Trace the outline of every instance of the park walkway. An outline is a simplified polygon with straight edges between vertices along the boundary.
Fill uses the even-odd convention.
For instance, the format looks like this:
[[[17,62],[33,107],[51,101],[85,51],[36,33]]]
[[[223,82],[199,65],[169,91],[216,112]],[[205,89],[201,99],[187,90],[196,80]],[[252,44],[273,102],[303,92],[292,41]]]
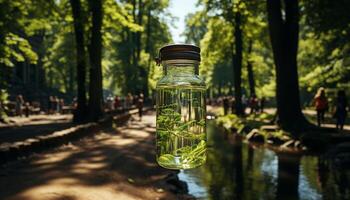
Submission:
[[[44,153],[38,154],[26,159],[10,163],[0,169],[0,199],[21,200],[31,199],[40,200],[57,200],[62,199],[67,200],[124,199],[122,200],[137,199],[188,199],[183,196],[174,194],[168,191],[175,189],[164,179],[168,174],[174,172],[159,167],[155,162],[154,134],[155,128],[155,114],[151,112],[145,115],[141,123],[136,116],[131,119],[125,126],[103,130],[93,136],[85,138],[79,141]]]
[[[310,121],[314,124],[317,124],[317,115],[316,110],[312,109],[305,109],[302,111],[309,121]],[[331,128],[336,128],[335,121],[330,112],[327,112],[325,115],[325,121],[323,125],[322,123],[322,127]],[[348,117],[346,123],[344,126],[344,130],[340,131],[339,132],[339,133],[343,133],[350,134],[350,120]],[[268,108],[264,110],[264,111],[269,114],[275,114],[276,112],[276,108]]]
[[[33,115],[28,118],[24,117],[10,117],[10,124],[0,124],[0,146],[5,143],[12,143],[25,140],[31,138],[35,138],[39,136],[43,136],[51,134],[56,131],[63,130],[69,128],[73,126],[72,119],[73,115],[69,114],[63,115]]]

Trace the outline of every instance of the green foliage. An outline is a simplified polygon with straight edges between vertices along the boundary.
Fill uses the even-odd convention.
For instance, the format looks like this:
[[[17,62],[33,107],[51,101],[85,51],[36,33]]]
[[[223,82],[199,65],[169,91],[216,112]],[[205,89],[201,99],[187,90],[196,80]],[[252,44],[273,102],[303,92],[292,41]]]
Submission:
[[[198,45],[200,45],[200,41],[208,30],[207,29],[208,17],[204,11],[198,11],[192,14],[193,13],[191,13],[187,15],[185,20],[187,28],[185,29],[184,33],[183,33],[186,38],[186,43],[192,43]]]
[[[340,1],[322,0],[314,0],[310,1],[301,1],[302,14],[301,23],[302,23],[301,30],[300,46],[298,55],[299,73],[301,76],[301,87],[307,91],[314,92],[320,87],[340,88],[349,83],[350,71],[350,59],[349,55],[350,49],[349,41],[350,33],[349,13],[347,9],[350,6],[349,1],[344,0]],[[344,87],[350,87],[348,85]]]
[[[0,8],[1,12],[0,17],[0,64],[3,64],[7,66],[13,66],[13,60],[21,62],[22,61],[27,60],[31,63],[35,63],[37,61],[37,57],[36,53],[32,51],[31,45],[29,43],[27,39],[19,34],[21,30],[25,31],[25,27],[27,24],[27,18],[29,14],[26,4],[31,5],[31,1],[27,0],[23,1],[15,0],[12,1],[8,0],[0,0]]]
[[[48,87],[57,89],[66,93],[74,94],[76,87],[76,75],[75,38],[73,32],[73,18],[69,1],[65,0],[59,1],[30,0],[18,1],[0,0],[0,64],[11,66],[24,62],[36,65],[42,70]],[[166,10],[169,5],[169,0],[150,1],[146,0],[135,1],[136,5],[126,1],[104,0],[103,5],[103,25],[102,29],[103,37],[103,56],[102,60],[104,88],[109,89],[117,93],[139,92],[144,91],[146,87],[154,88],[155,79],[159,78],[159,73],[153,61],[160,46],[170,42],[171,38],[167,23],[171,20],[171,16],[166,14]],[[83,21],[87,33],[90,29],[91,19],[87,0],[81,0]],[[90,35],[86,34],[85,43],[89,44]]]
[[[6,112],[5,111],[5,105],[8,101],[8,96],[9,96],[6,90],[2,89],[0,89],[0,120],[6,120],[7,116]]]
[[[266,121],[270,121],[274,118],[274,114],[264,113],[260,113],[256,114],[252,114],[250,115],[245,119],[250,120]]]
[[[221,116],[216,119],[216,123],[221,126],[228,130],[231,130],[232,128],[237,129],[237,132],[241,132],[245,125],[244,126],[244,122],[241,118],[234,114],[228,114],[230,115]]]
[[[202,0],[198,2],[204,9],[188,15],[186,21],[187,28],[184,34],[187,38],[187,42],[192,42],[200,45],[202,52],[201,74],[205,79],[210,88],[215,94],[232,92],[233,82],[233,71],[231,55],[235,53],[232,42],[234,27],[234,12],[239,11],[242,15],[242,20],[243,40],[244,44],[242,76],[243,82],[243,91],[249,89],[248,80],[248,74],[245,67],[249,61],[252,63],[255,78],[256,92],[258,96],[275,97],[275,73],[271,47],[268,32],[266,10],[265,3],[257,1],[235,1],[219,0],[215,1]],[[350,57],[349,59],[350,46],[348,40],[350,31],[349,20],[349,13],[346,9],[349,2],[342,1],[336,2],[329,0],[324,1],[320,0],[314,0],[310,1],[301,1],[300,6],[301,15],[300,20],[300,35],[298,57],[298,68],[300,80],[300,85],[303,95],[310,96],[306,93],[313,92],[319,87],[340,88],[349,89],[350,65]],[[252,41],[252,52],[248,52],[249,41]],[[339,19],[335,23],[334,19]]]
[[[230,24],[219,18],[213,18],[208,21],[208,30],[201,41],[201,46],[203,58],[201,64],[200,71],[202,75],[203,75],[208,86],[227,86],[232,83],[232,79],[231,60],[226,58],[229,58],[231,54],[231,47],[232,27]]]
[[[200,69],[200,73],[205,79],[207,84],[211,89],[213,94],[226,93],[232,91],[233,85],[233,66],[232,54],[235,53],[233,48],[234,44],[233,38],[234,26],[233,13],[239,11],[243,18],[243,40],[244,44],[242,76],[243,80],[243,88],[248,88],[248,75],[246,67],[249,60],[252,64],[255,75],[256,93],[260,96],[266,96],[270,97],[274,96],[275,85],[274,82],[274,70],[271,70],[273,62],[265,18],[264,10],[265,8],[263,4],[258,2],[234,1],[234,2],[223,0],[218,1],[200,1],[204,9],[188,15],[186,19],[187,28],[184,34],[187,38],[187,42],[192,42],[200,45],[202,52],[202,60]],[[248,42],[253,41],[252,52],[248,53]]]
[[[76,74],[76,62],[75,39],[73,33],[70,31],[65,30],[71,28],[66,26],[66,29],[61,29],[61,31],[56,33],[52,46],[47,48],[47,53],[44,59],[44,67],[47,77],[53,77],[53,79],[48,81],[50,86],[58,89],[62,92],[72,94],[76,90],[75,83],[75,78],[74,74]]]
[[[36,64],[38,58],[36,53],[32,50],[31,46],[28,41],[28,40],[17,35],[12,33],[8,33],[5,38],[4,46],[1,48],[3,57],[0,57],[0,63],[2,63],[7,66],[12,66],[14,65],[12,61],[13,60],[20,62],[28,61],[33,64]]]
[[[183,33],[186,37],[186,42],[200,45],[202,52],[202,59],[200,71],[211,91],[215,95],[233,92],[233,78],[232,55],[234,55],[234,13],[239,11],[242,16],[243,44],[243,56],[242,81],[243,91],[247,96],[248,84],[247,62],[252,63],[255,78],[256,92],[258,96],[275,97],[275,72],[267,24],[265,2],[259,1],[200,0],[198,3],[203,9],[190,14],[186,18],[187,27]],[[55,88],[63,92],[74,94],[76,89],[75,52],[75,42],[71,9],[67,0],[56,1],[50,0],[0,0],[0,67],[9,66],[20,66],[24,63],[34,65],[45,79],[42,83],[44,88]],[[150,92],[155,88],[155,84],[161,75],[161,69],[155,65],[154,59],[157,55],[158,49],[163,45],[172,41],[168,26],[172,21],[173,17],[168,12],[169,0],[158,0],[152,1],[146,0],[134,1],[124,1],[104,0],[103,5],[104,14],[102,31],[103,35],[103,56],[102,60],[104,83],[104,88],[119,94],[146,92]],[[298,58],[298,68],[302,96],[309,96],[316,91],[318,87],[350,89],[350,46],[349,41],[350,35],[348,1],[316,0],[300,1],[300,32]],[[91,16],[89,12],[87,0],[81,0],[86,33],[90,30]],[[3,83],[5,79],[0,75],[0,85],[9,85]],[[87,33],[85,40],[87,45],[90,37]],[[252,41],[252,51],[247,50]]]
[[[133,17],[133,13],[141,14],[136,12],[138,8],[134,8],[132,4],[124,3],[117,3],[112,0],[109,4],[108,13],[111,13],[104,22],[106,31],[105,36],[106,49],[110,51],[105,51],[104,62],[105,77],[107,77],[106,84],[106,88],[121,94],[144,92],[145,84],[150,90],[155,88],[155,83],[159,76],[159,72],[153,60],[157,55],[158,49],[163,45],[170,42],[171,38],[167,24],[167,18],[161,17],[165,12],[168,5],[168,1],[142,1],[143,3],[141,18],[138,16]],[[140,42],[137,41],[139,37]],[[117,9],[118,13],[115,13]],[[142,22],[140,24],[140,18]]]

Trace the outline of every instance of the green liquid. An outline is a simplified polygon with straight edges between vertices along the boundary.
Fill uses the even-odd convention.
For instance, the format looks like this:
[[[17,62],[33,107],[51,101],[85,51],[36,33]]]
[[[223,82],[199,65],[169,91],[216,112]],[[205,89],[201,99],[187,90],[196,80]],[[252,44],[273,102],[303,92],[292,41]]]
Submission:
[[[169,87],[158,87],[157,90],[157,132],[156,130],[157,161],[160,166],[170,169],[186,169],[198,167],[206,162],[206,125],[205,88],[200,87],[194,88],[183,88],[177,87],[173,88]]]

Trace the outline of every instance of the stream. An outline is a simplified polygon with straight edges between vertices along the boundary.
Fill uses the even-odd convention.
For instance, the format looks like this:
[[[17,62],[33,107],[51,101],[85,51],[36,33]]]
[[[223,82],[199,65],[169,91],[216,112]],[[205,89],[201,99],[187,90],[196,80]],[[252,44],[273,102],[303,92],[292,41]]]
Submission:
[[[198,168],[189,170],[181,170],[178,176],[181,180],[187,182],[189,193],[199,199],[208,199],[217,200],[226,199],[230,200],[249,199],[260,199],[307,200],[330,199],[334,200],[343,199],[350,199],[350,169],[337,169],[326,159],[321,156],[312,155],[303,156],[287,153],[277,153],[261,145],[253,145],[241,140],[240,137],[230,136],[221,129],[215,126],[213,122],[209,122],[207,133],[208,133],[208,155],[206,164]]]

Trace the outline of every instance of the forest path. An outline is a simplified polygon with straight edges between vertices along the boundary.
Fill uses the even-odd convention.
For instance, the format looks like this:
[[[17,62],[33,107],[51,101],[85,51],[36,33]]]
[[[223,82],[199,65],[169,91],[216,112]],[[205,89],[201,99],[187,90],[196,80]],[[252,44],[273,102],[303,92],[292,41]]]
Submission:
[[[322,127],[331,128],[336,128],[336,120],[332,117],[332,113],[330,112],[326,112],[325,117],[325,121],[322,125]],[[305,109],[301,112],[314,124],[317,124],[317,115],[316,110],[312,109]],[[341,133],[350,134],[350,120],[349,115],[350,113],[348,113],[348,116],[346,120],[346,123],[343,128],[344,130],[338,132]],[[264,110],[264,111],[269,114],[275,114],[276,110],[276,108],[268,108]]]
[[[122,200],[137,199],[178,199],[179,197],[168,191],[169,187],[163,178],[173,171],[161,168],[156,164],[155,159],[154,133],[155,131],[155,117],[153,112],[150,112],[144,116],[142,121],[138,121],[138,117],[133,117],[125,126],[101,131],[93,136],[85,138],[73,144],[66,145],[56,149],[32,156],[30,159],[26,159],[7,164],[0,169],[0,199],[13,199],[57,200],[62,199],[67,200],[124,199]]]
[[[43,136],[52,134],[53,132],[63,130],[75,126],[72,120],[73,115],[69,114],[63,115],[33,115],[29,117],[11,117],[9,118],[12,123],[8,124],[0,124],[0,145],[7,143],[12,143],[27,140],[25,139],[35,138],[39,136]]]

